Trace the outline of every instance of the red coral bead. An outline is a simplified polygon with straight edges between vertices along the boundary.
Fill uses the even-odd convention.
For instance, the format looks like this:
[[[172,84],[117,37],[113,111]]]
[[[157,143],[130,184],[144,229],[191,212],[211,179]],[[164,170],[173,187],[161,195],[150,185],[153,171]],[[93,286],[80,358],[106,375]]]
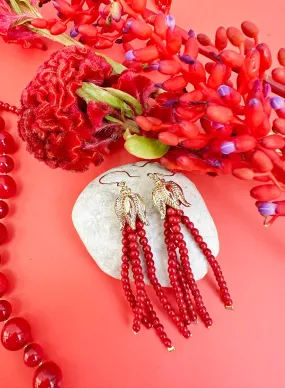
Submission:
[[[12,307],[10,303],[8,301],[4,300],[0,300],[0,322],[5,321],[9,318],[12,312]]]
[[[3,131],[0,132],[0,153],[12,153],[15,149],[15,145],[14,140],[12,136],[9,132],[3,130]]]
[[[1,335],[1,340],[3,345],[7,350],[14,351],[19,350],[25,346],[29,341],[31,336],[31,332],[29,323],[23,318],[19,317],[15,317],[6,322],[2,330]]]
[[[29,367],[33,367],[37,366],[42,362],[43,356],[43,351],[41,346],[35,343],[32,343],[25,347],[24,352],[23,359],[25,364]]]
[[[6,174],[9,172],[13,170],[14,166],[14,162],[10,155],[0,155],[0,172]]]
[[[58,388],[60,387],[60,383],[62,379],[62,373],[59,367],[53,362],[47,362],[38,367],[35,373],[33,383],[33,388]]]
[[[1,200],[0,201],[0,219],[2,219],[7,216],[7,215],[9,211],[9,207],[7,203]]]
[[[16,184],[13,178],[8,175],[0,175],[0,198],[6,199],[11,197],[15,195],[16,193]]]
[[[8,288],[8,282],[7,278],[4,274],[0,272],[0,297],[2,297],[6,292]]]

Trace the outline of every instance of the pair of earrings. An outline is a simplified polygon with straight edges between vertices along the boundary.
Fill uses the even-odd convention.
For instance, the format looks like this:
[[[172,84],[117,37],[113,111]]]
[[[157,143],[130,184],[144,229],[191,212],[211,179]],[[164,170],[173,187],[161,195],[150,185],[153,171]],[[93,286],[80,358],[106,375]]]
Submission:
[[[133,322],[133,330],[136,335],[143,325],[149,328],[154,328],[161,341],[170,351],[174,350],[171,341],[166,334],[147,293],[142,270],[139,248],[139,243],[143,253],[150,282],[153,287],[160,302],[180,332],[186,339],[192,335],[188,328],[190,323],[197,323],[197,314],[208,328],[212,327],[213,322],[205,306],[192,272],[187,248],[181,228],[182,223],[191,234],[202,251],[213,271],[219,287],[222,301],[227,309],[233,309],[233,304],[225,281],[220,266],[195,226],[180,208],[181,204],[187,207],[192,206],[187,201],[180,186],[173,181],[166,181],[158,176],[165,174],[148,173],[149,177],[154,181],[155,185],[152,194],[154,204],[164,221],[164,233],[168,256],[168,270],[170,283],[175,295],[178,311],[173,308],[157,278],[155,264],[144,226],[148,225],[146,215],[146,207],[143,200],[139,194],[133,192],[124,181],[107,183],[101,181],[107,174],[101,177],[99,181],[102,184],[116,184],[121,188],[120,193],[115,202],[115,211],[120,223],[120,227],[122,231],[122,261],[121,274],[123,289],[134,315]],[[132,290],[129,275],[130,268],[132,269],[135,286],[135,295]],[[131,175],[126,171],[122,171],[130,177],[136,177]]]

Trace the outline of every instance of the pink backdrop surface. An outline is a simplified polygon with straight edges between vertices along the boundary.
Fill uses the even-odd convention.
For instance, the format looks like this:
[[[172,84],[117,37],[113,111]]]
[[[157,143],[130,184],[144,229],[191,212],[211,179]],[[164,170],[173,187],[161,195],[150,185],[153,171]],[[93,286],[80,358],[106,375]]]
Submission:
[[[213,178],[189,174],[202,194],[217,225],[221,246],[218,258],[224,270],[234,301],[235,311],[226,311],[218,298],[211,274],[199,283],[204,298],[214,320],[214,327],[207,331],[202,324],[192,327],[193,337],[188,341],[179,335],[164,313],[159,311],[166,328],[176,348],[176,352],[168,353],[152,331],[143,330],[135,337],[131,329],[131,314],[123,296],[120,282],[102,273],[84,248],[72,224],[71,213],[74,202],[85,186],[100,173],[110,168],[135,160],[123,150],[117,150],[99,169],[91,168],[87,173],[77,174],[52,170],[37,161],[25,151],[25,147],[17,138],[18,150],[14,157],[16,165],[14,176],[18,183],[18,195],[11,202],[12,211],[6,222],[12,238],[4,247],[4,265],[0,269],[9,276],[11,287],[7,298],[13,302],[14,314],[30,319],[35,340],[44,346],[47,357],[61,365],[64,376],[63,388],[285,388],[284,358],[285,338],[284,334],[285,260],[284,220],[278,220],[272,229],[262,228],[262,222],[249,195],[250,184],[227,177]],[[271,1],[243,0],[238,2],[201,0],[197,2],[175,0],[172,12],[180,26],[213,35],[217,26],[239,25],[244,19],[253,20],[260,26],[262,40],[269,43],[274,53],[283,45],[285,4],[282,0]],[[0,99],[19,106],[20,92],[33,76],[41,62],[60,46],[51,43],[47,52],[32,50],[26,51],[15,45],[7,45],[0,41]],[[0,347],[0,388],[28,388],[32,386],[32,370],[24,366],[21,352],[9,352]],[[17,137],[16,119],[10,114],[4,114],[9,129]]]

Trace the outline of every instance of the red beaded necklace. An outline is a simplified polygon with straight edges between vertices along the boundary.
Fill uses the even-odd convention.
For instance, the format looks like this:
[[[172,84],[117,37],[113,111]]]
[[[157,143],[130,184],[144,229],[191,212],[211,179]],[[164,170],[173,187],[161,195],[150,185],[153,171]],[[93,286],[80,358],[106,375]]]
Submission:
[[[62,377],[62,373],[59,367],[53,361],[43,361],[44,357],[42,347],[36,343],[33,343],[32,338],[30,324],[24,318],[18,317],[10,317],[12,313],[12,306],[9,301],[1,299],[0,300],[0,322],[5,322],[1,332],[1,342],[5,349],[12,351],[24,349],[23,359],[25,364],[29,367],[37,367],[34,375],[33,384],[33,388],[59,388]],[[9,206],[4,200],[8,199],[16,194],[16,184],[13,178],[8,174],[14,169],[14,161],[8,154],[14,153],[15,145],[14,140],[11,134],[5,130],[5,120],[0,115],[0,210],[0,219],[5,218],[9,211]],[[0,272],[0,298],[5,294],[8,289],[8,280],[4,273]],[[19,115],[20,110],[16,107],[0,101],[0,109]],[[7,230],[5,225],[0,222],[0,245],[4,243],[7,238]]]

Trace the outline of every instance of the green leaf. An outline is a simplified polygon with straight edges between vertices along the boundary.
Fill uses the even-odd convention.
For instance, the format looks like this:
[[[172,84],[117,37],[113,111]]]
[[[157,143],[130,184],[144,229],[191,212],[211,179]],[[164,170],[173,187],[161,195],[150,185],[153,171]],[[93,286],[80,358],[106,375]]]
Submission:
[[[126,141],[124,147],[130,154],[143,159],[156,159],[160,158],[165,155],[168,151],[170,147],[162,143],[158,140],[144,137],[145,136],[131,135],[129,132],[125,134]]]
[[[125,103],[124,101],[110,93],[104,89],[99,87],[91,83],[87,83],[83,82],[82,87],[76,91],[77,95],[84,99],[88,105],[89,101],[103,102],[107,104],[112,108],[117,109],[121,112],[123,117],[126,116],[130,118],[134,117],[134,113],[130,106]]]
[[[113,67],[113,74],[121,74],[124,70],[128,69],[125,66],[113,60],[107,56],[101,53],[97,52],[96,51],[96,55],[101,56]]]
[[[111,88],[105,88],[105,90],[106,90],[115,96],[119,98],[127,103],[132,105],[135,109],[138,115],[141,115],[143,112],[143,108],[141,104],[132,96],[129,94],[117,89]]]
[[[107,115],[106,114],[105,119],[111,122],[118,123],[123,125],[124,123],[121,121],[109,115]]]

